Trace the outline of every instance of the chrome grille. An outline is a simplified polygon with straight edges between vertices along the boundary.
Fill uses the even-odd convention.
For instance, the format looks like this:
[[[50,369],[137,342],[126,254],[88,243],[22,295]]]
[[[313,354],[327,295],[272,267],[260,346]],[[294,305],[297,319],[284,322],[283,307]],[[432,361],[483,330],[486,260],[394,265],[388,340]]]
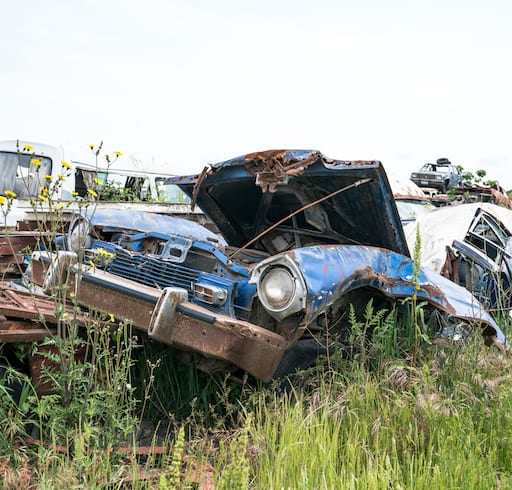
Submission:
[[[141,284],[162,289],[165,287],[179,287],[188,290],[189,301],[193,296],[192,284],[197,281],[200,273],[196,271],[175,263],[140,254],[131,254],[120,248],[113,246],[107,242],[98,243],[98,245],[110,252],[115,254],[115,257],[106,269],[108,272]]]

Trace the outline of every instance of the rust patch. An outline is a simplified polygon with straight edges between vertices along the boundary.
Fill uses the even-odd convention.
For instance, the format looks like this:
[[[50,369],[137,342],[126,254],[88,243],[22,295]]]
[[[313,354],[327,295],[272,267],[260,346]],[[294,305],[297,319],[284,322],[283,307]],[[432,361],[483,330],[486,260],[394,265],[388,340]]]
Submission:
[[[250,175],[256,175],[256,184],[260,186],[263,192],[274,192],[278,183],[285,182],[288,176],[294,176],[301,175],[305,169],[323,157],[318,151],[303,159],[289,158],[290,153],[286,150],[269,150],[247,154],[244,159],[246,168]]]
[[[281,149],[279,150],[269,150],[245,154],[244,161],[247,170],[249,174],[256,177],[256,184],[260,186],[263,192],[274,192],[278,183],[286,182],[287,177],[301,175],[307,167],[320,160],[324,161],[323,155],[319,152],[313,152],[306,158],[299,159],[292,156],[288,150]],[[197,177],[194,187],[192,199],[192,210],[195,205],[197,195],[200,187],[206,178],[212,175],[224,166],[214,167],[208,164]]]
[[[383,287],[383,292],[386,292],[386,288],[392,288],[396,285],[407,283],[412,283],[399,278],[392,278],[383,275],[377,274],[374,270],[369,267],[365,267],[364,269],[355,272],[358,278],[366,278],[370,280],[378,280],[379,285]],[[446,296],[438,287],[430,284],[420,284],[420,290],[427,294],[431,298],[439,298],[443,302],[435,305],[450,315],[456,316],[456,312],[452,305],[447,301]]]
[[[196,201],[200,186],[202,185],[202,183],[207,176],[211,174],[211,166],[205,166],[200,174],[198,175],[197,180],[194,186],[191,201],[191,210],[194,211],[196,203]]]

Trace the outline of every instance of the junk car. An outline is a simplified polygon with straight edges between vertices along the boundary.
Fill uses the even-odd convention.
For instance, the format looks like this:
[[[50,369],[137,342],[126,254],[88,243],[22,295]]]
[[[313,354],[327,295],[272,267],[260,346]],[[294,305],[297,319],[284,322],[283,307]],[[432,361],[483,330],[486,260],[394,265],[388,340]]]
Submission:
[[[462,176],[458,168],[454,165],[446,158],[440,158],[434,163],[425,163],[420,170],[411,174],[411,180],[420,187],[427,188],[434,188],[446,193],[448,189],[458,186],[462,181]]]
[[[435,209],[429,197],[422,189],[409,179],[402,179],[398,177],[388,175],[388,179],[390,184],[401,221],[403,226],[423,215]]]
[[[490,342],[506,343],[499,326],[468,291],[429,269],[415,269],[383,166],[379,161],[335,161],[314,150],[274,150],[249,154],[206,167],[201,174],[171,178],[215,224],[220,234],[212,233],[200,225],[179,218],[129,211],[92,209],[74,218],[58,254],[41,252],[32,260],[32,278],[49,290],[63,272],[70,277],[70,289],[82,304],[110,313],[120,320],[127,320],[153,338],[192,355],[199,368],[209,371],[221,370],[232,372],[239,370],[265,382],[311,363],[334,344],[345,345],[350,335],[349,305],[361,311],[371,299],[381,307],[400,307],[402,300],[416,294],[425,305],[426,316],[441,331],[460,323],[479,329]]]
[[[512,232],[512,210],[490,203],[470,203],[440,208],[429,214],[419,217],[417,222],[405,226],[406,241],[411,245],[414,241],[418,230],[421,238],[422,250],[421,263],[426,267],[438,272],[465,287],[490,311],[498,315],[512,310]]]

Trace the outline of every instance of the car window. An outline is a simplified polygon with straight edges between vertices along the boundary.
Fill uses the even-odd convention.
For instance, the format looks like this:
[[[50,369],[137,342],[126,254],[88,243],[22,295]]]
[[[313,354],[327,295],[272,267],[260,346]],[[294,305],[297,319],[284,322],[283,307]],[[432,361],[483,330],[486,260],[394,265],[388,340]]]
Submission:
[[[504,254],[507,241],[510,234],[506,228],[497,220],[490,215],[479,210],[475,216],[474,220],[466,236],[465,241],[473,245],[486,254],[491,259],[495,261],[499,260]]]

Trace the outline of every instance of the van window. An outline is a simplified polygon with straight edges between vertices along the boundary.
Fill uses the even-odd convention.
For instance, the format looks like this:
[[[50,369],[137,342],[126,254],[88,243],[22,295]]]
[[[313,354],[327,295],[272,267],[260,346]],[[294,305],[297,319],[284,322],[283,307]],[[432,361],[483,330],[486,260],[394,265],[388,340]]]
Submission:
[[[52,161],[48,158],[30,154],[6,152],[0,152],[0,193],[10,190],[15,192],[19,198],[28,198],[37,196],[40,192],[40,187],[47,187],[48,183],[43,177],[45,175],[51,175],[52,165]],[[33,165],[32,160],[35,159],[39,160],[40,166]]]
[[[158,200],[162,202],[175,203],[190,204],[191,200],[178,186],[174,184],[170,184],[166,183],[168,177],[155,177],[155,182],[158,194]]]
[[[81,182],[86,185],[82,185],[82,190],[78,189],[79,178],[76,182],[77,187],[77,191],[81,196],[81,192],[87,192],[87,188],[95,188],[99,196],[99,200],[106,201],[143,201],[151,199],[149,178],[141,176],[129,176],[113,173],[91,171],[81,170]],[[95,183],[95,179],[99,179],[100,184]]]

